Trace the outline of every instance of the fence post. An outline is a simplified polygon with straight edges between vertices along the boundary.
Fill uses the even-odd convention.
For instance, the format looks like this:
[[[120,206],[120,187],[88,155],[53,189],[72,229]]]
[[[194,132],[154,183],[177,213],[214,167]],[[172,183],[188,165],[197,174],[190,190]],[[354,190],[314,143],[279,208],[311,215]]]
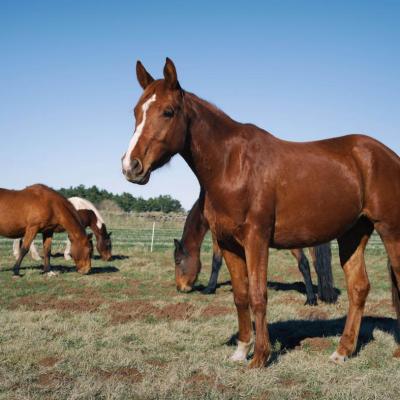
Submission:
[[[155,231],[155,220],[153,223],[152,231],[151,246],[151,252],[153,252],[154,235]]]

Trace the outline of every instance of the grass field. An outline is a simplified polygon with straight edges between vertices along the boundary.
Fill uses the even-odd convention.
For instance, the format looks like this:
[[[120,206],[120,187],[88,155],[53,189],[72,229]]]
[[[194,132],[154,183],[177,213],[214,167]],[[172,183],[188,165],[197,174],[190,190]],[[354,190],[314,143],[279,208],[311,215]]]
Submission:
[[[221,284],[215,296],[204,296],[198,291],[188,294],[180,294],[175,291],[172,257],[172,238],[180,236],[182,221],[176,223],[165,221],[156,225],[154,252],[150,253],[152,223],[128,217],[112,218],[115,260],[106,263],[96,259],[93,263],[93,274],[80,277],[71,263],[60,257],[52,258],[52,264],[61,274],[51,278],[41,275],[39,264],[27,257],[23,264],[24,278],[14,281],[11,276],[11,241],[0,239],[0,399],[188,399],[197,398],[218,399],[396,399],[400,398],[400,360],[392,356],[396,347],[394,337],[396,323],[391,303],[385,253],[376,237],[367,252],[367,264],[372,287],[367,303],[357,354],[342,367],[330,363],[327,358],[334,350],[342,330],[347,309],[347,299],[342,272],[338,264],[337,250],[334,246],[334,273],[336,287],[342,292],[337,305],[304,306],[304,287],[294,260],[287,251],[272,251],[269,273],[270,284],[268,316],[270,332],[274,350],[268,368],[249,371],[245,365],[230,362],[237,323],[228,274],[224,267],[219,280]],[[210,268],[210,247],[208,238],[203,255],[204,268],[199,284],[206,284]],[[53,252],[62,251],[62,235],[53,246]]]

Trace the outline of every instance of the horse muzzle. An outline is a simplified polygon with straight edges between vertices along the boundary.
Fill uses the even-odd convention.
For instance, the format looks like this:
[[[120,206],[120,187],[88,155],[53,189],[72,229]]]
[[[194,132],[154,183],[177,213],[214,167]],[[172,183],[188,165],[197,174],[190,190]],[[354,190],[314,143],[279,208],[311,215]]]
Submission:
[[[142,185],[146,184],[150,178],[151,170],[149,169],[146,171],[143,167],[142,162],[138,159],[133,159],[129,164],[128,168],[123,161],[122,172],[125,177],[129,182]]]

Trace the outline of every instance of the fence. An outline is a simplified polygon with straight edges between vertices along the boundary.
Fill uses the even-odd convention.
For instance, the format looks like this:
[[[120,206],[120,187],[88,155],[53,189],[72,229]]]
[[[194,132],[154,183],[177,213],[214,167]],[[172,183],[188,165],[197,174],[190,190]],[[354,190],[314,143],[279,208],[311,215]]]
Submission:
[[[154,252],[165,251],[173,248],[173,239],[176,238],[180,239],[182,232],[182,228],[171,228],[159,227],[156,221],[154,228],[154,237],[153,234],[153,228],[152,223],[149,227],[139,228],[115,228],[111,229],[112,232],[113,248],[139,248],[150,251],[152,247]],[[368,251],[382,251],[383,247],[382,243],[378,235],[374,233],[371,238],[368,245]],[[66,233],[54,235],[53,246],[53,252],[62,249],[65,245]],[[11,252],[12,246],[12,239],[0,238],[0,251],[6,251],[8,247]],[[211,238],[210,234],[207,234],[203,243],[202,249],[206,251],[210,251],[212,247]],[[41,246],[41,238],[39,234],[34,243]],[[337,250],[337,241],[332,241],[332,248]],[[152,244],[153,237],[153,246]]]

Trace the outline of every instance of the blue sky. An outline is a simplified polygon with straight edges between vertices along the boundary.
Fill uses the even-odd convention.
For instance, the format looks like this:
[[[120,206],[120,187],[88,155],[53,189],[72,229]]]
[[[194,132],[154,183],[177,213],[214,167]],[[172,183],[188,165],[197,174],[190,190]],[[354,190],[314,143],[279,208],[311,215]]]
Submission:
[[[121,173],[120,158],[126,149],[134,127],[132,109],[141,93],[135,74],[135,62],[139,58],[154,77],[160,78],[166,55],[174,60],[182,87],[214,103],[235,119],[256,124],[281,138],[304,141],[357,132],[370,134],[400,154],[400,1],[263,1],[259,2],[119,1],[0,1],[0,187],[19,188],[40,181],[55,187],[83,184],[98,186],[116,192],[127,191],[136,196],[150,197],[160,194],[172,194],[188,209],[198,196],[198,183],[179,155],[167,166],[154,174],[146,187],[133,185],[125,181]]]

